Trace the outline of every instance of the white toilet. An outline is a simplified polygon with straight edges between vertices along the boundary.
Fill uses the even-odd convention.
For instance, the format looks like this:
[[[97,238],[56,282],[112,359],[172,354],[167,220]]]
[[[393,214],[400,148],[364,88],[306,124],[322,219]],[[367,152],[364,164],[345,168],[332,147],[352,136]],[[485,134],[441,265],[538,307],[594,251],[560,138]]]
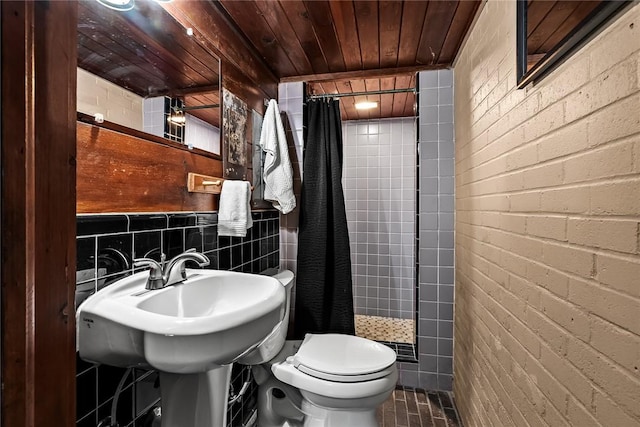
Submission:
[[[274,276],[285,286],[287,293],[286,307],[281,321],[259,346],[239,359],[238,363],[252,365],[255,379],[259,386],[258,397],[258,427],[377,427],[376,408],[389,397],[396,385],[398,377],[395,352],[386,346],[364,338],[338,334],[307,334],[303,341],[285,341],[289,318],[289,305],[294,276],[291,271],[284,271]]]

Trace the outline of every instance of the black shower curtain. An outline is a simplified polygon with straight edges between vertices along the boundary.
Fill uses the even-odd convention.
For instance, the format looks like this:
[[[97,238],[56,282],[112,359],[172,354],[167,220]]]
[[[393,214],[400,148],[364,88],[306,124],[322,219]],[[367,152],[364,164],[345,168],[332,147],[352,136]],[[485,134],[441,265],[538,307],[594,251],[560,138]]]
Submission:
[[[304,147],[302,192],[299,224],[295,316],[294,322],[296,339],[303,338],[305,333],[336,333],[355,334],[350,252],[350,248],[342,183],[343,146],[339,102],[335,100],[310,100],[307,104],[307,133]]]

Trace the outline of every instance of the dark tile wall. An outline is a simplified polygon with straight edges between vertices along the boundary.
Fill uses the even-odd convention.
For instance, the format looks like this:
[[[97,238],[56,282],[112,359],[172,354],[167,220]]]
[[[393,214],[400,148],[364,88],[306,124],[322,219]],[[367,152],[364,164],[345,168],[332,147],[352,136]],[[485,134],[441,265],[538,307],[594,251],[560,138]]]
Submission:
[[[76,306],[96,291],[133,272],[132,259],[146,257],[160,261],[161,253],[165,253],[168,259],[192,247],[210,257],[211,263],[208,268],[256,273],[279,266],[280,257],[279,230],[279,215],[275,212],[253,212],[254,225],[248,232],[246,238],[231,238],[217,235],[217,213],[169,213],[82,215],[77,216],[77,263]],[[114,395],[125,370],[104,365],[94,365],[77,358],[77,427],[95,427],[110,414]],[[135,369],[125,382],[118,402],[116,418],[120,427],[146,427],[151,425],[152,418],[151,409],[160,404],[158,381],[156,372]],[[256,404],[256,385],[252,384],[245,396],[228,409],[228,426],[242,426],[252,414]],[[233,368],[231,389],[237,393],[250,375],[249,370],[237,365]]]

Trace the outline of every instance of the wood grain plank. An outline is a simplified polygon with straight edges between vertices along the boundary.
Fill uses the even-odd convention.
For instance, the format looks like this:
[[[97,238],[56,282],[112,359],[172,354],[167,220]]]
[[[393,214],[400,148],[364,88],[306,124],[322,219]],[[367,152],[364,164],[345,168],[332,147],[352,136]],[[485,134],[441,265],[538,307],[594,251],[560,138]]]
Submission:
[[[198,211],[217,210],[217,200],[212,195],[187,193],[187,173],[191,172],[215,176],[222,176],[222,161],[166,146],[110,130],[78,122],[77,127],[78,142],[77,153],[78,163],[77,178],[77,211],[84,213],[118,212]]]
[[[274,98],[277,96],[276,78],[271,70],[238,33],[225,12],[221,10],[222,6],[215,2],[180,1],[160,4],[185,28],[193,27],[194,33],[193,38],[204,47],[222,60],[221,69],[224,77],[224,67],[230,67],[240,71],[252,85],[260,87],[269,92],[270,96]]]
[[[378,4],[377,0],[360,0],[354,2],[354,7],[359,37],[359,41],[361,48],[362,66],[366,69],[375,69],[380,68],[380,47],[378,17]]]
[[[145,72],[160,78],[170,87],[188,87],[205,85],[219,80],[218,60],[186,34],[183,27],[179,24],[161,7],[145,3],[137,3],[134,10],[124,13],[107,10],[95,2],[82,2],[81,16],[78,27],[78,33],[84,35],[78,41],[85,44],[95,52],[106,52],[109,57],[117,56],[126,64],[127,75],[135,71],[130,66],[141,68]],[[120,77],[123,73],[121,68],[96,73],[109,80]],[[135,91],[144,91],[144,86]],[[100,44],[104,49],[99,49]]]
[[[245,35],[264,59],[274,70],[278,70],[278,75],[292,75],[297,74],[297,70],[280,44],[278,36],[274,33],[264,18],[262,12],[255,1],[245,1],[241,2],[225,0],[221,0],[220,3],[230,15],[237,25],[242,28]]]
[[[314,26],[306,7],[302,0],[279,0],[281,7],[295,31],[303,49],[306,53],[308,60],[312,65],[313,73],[324,73],[329,72],[330,68],[315,32]]]
[[[340,49],[340,45],[335,31],[333,27],[333,20],[328,0],[303,0],[304,5],[306,6],[307,12],[319,42],[330,71],[334,72],[339,71],[346,71],[344,59]]]
[[[380,96],[380,117],[391,117],[393,110],[393,99],[395,94],[386,94]],[[389,90],[396,89],[396,77],[388,77],[380,79],[380,90]]]
[[[296,70],[296,75],[312,72],[313,68],[300,42],[294,29],[288,19],[279,2],[273,1],[268,2],[260,1],[256,1],[256,4],[273,33],[277,35],[278,41],[290,59]]]
[[[458,2],[456,1],[436,1],[430,2],[427,12],[416,58],[417,63],[433,64],[437,63],[437,59],[441,50],[453,19]]]
[[[402,117],[404,114],[408,93],[398,93],[394,95],[393,110],[393,117]],[[411,83],[411,76],[405,76],[398,76],[396,79],[396,88],[405,88],[410,87]]]
[[[577,6],[569,15],[562,24],[558,26],[542,45],[536,49],[536,53],[546,53],[550,51],[565,37],[585,19],[587,15],[602,3],[601,1],[582,1],[576,2]],[[534,52],[527,52],[530,54]]]
[[[547,0],[534,0],[529,2],[527,8],[527,37],[533,33],[540,23],[542,23],[549,12],[554,6],[556,2]]]
[[[52,2],[0,2],[2,57],[2,105],[0,109],[2,117],[2,202],[0,250],[2,257],[1,281],[2,357],[2,397],[1,422],[3,426],[37,426],[54,424],[66,427],[75,426],[75,323],[73,313],[75,277],[75,166],[76,38],[77,3],[72,1]]]
[[[547,53],[540,49],[543,44],[556,33],[559,27],[574,13],[575,9],[579,6],[579,2],[571,1],[557,1],[554,5],[545,18],[527,38],[527,54]],[[557,41],[564,37],[556,35]]]
[[[184,96],[185,107],[208,105],[220,105],[220,99],[219,92],[196,94]],[[190,110],[188,113],[216,127],[220,128],[221,117],[220,119],[221,111],[221,107],[211,108],[194,110]]]
[[[423,25],[425,18],[429,2],[419,2],[406,1],[403,3],[402,26],[400,32],[400,39],[397,67],[412,66],[416,64],[417,51],[418,45],[417,41],[420,40],[423,29]]]
[[[393,1],[386,1],[384,0],[379,2],[379,23],[380,55],[380,68],[391,67],[395,67],[398,62],[398,57],[400,38],[400,30],[402,25],[402,21],[403,2]]]
[[[471,25],[481,3],[479,0],[467,0],[463,1],[459,1],[457,8],[438,58],[438,63],[445,64],[451,64],[455,57],[465,36]]]
[[[367,70],[317,74],[282,78],[279,82],[313,82],[330,80],[333,81],[347,81],[357,79],[391,77],[399,75],[415,73],[420,71],[444,69],[448,66],[444,64],[426,65],[421,65]]]
[[[358,34],[358,30],[354,8],[354,2],[350,1],[331,1],[330,6],[336,33],[340,44],[343,57],[347,69],[354,70],[362,69],[363,65],[363,59],[361,53],[360,42]]]

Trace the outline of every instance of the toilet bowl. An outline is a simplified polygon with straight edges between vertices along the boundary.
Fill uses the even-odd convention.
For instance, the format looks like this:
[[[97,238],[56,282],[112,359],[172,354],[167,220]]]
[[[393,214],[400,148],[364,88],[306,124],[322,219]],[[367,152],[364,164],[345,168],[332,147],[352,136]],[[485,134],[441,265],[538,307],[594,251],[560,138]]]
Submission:
[[[378,425],[375,414],[377,407],[387,399],[395,387],[398,377],[395,352],[386,346],[364,338],[339,334],[307,334],[303,341],[285,341],[288,323],[290,295],[294,276],[289,270],[275,275],[286,288],[287,302],[281,321],[261,344],[240,359],[239,363],[253,366],[254,376],[258,385],[258,427],[373,427]]]

